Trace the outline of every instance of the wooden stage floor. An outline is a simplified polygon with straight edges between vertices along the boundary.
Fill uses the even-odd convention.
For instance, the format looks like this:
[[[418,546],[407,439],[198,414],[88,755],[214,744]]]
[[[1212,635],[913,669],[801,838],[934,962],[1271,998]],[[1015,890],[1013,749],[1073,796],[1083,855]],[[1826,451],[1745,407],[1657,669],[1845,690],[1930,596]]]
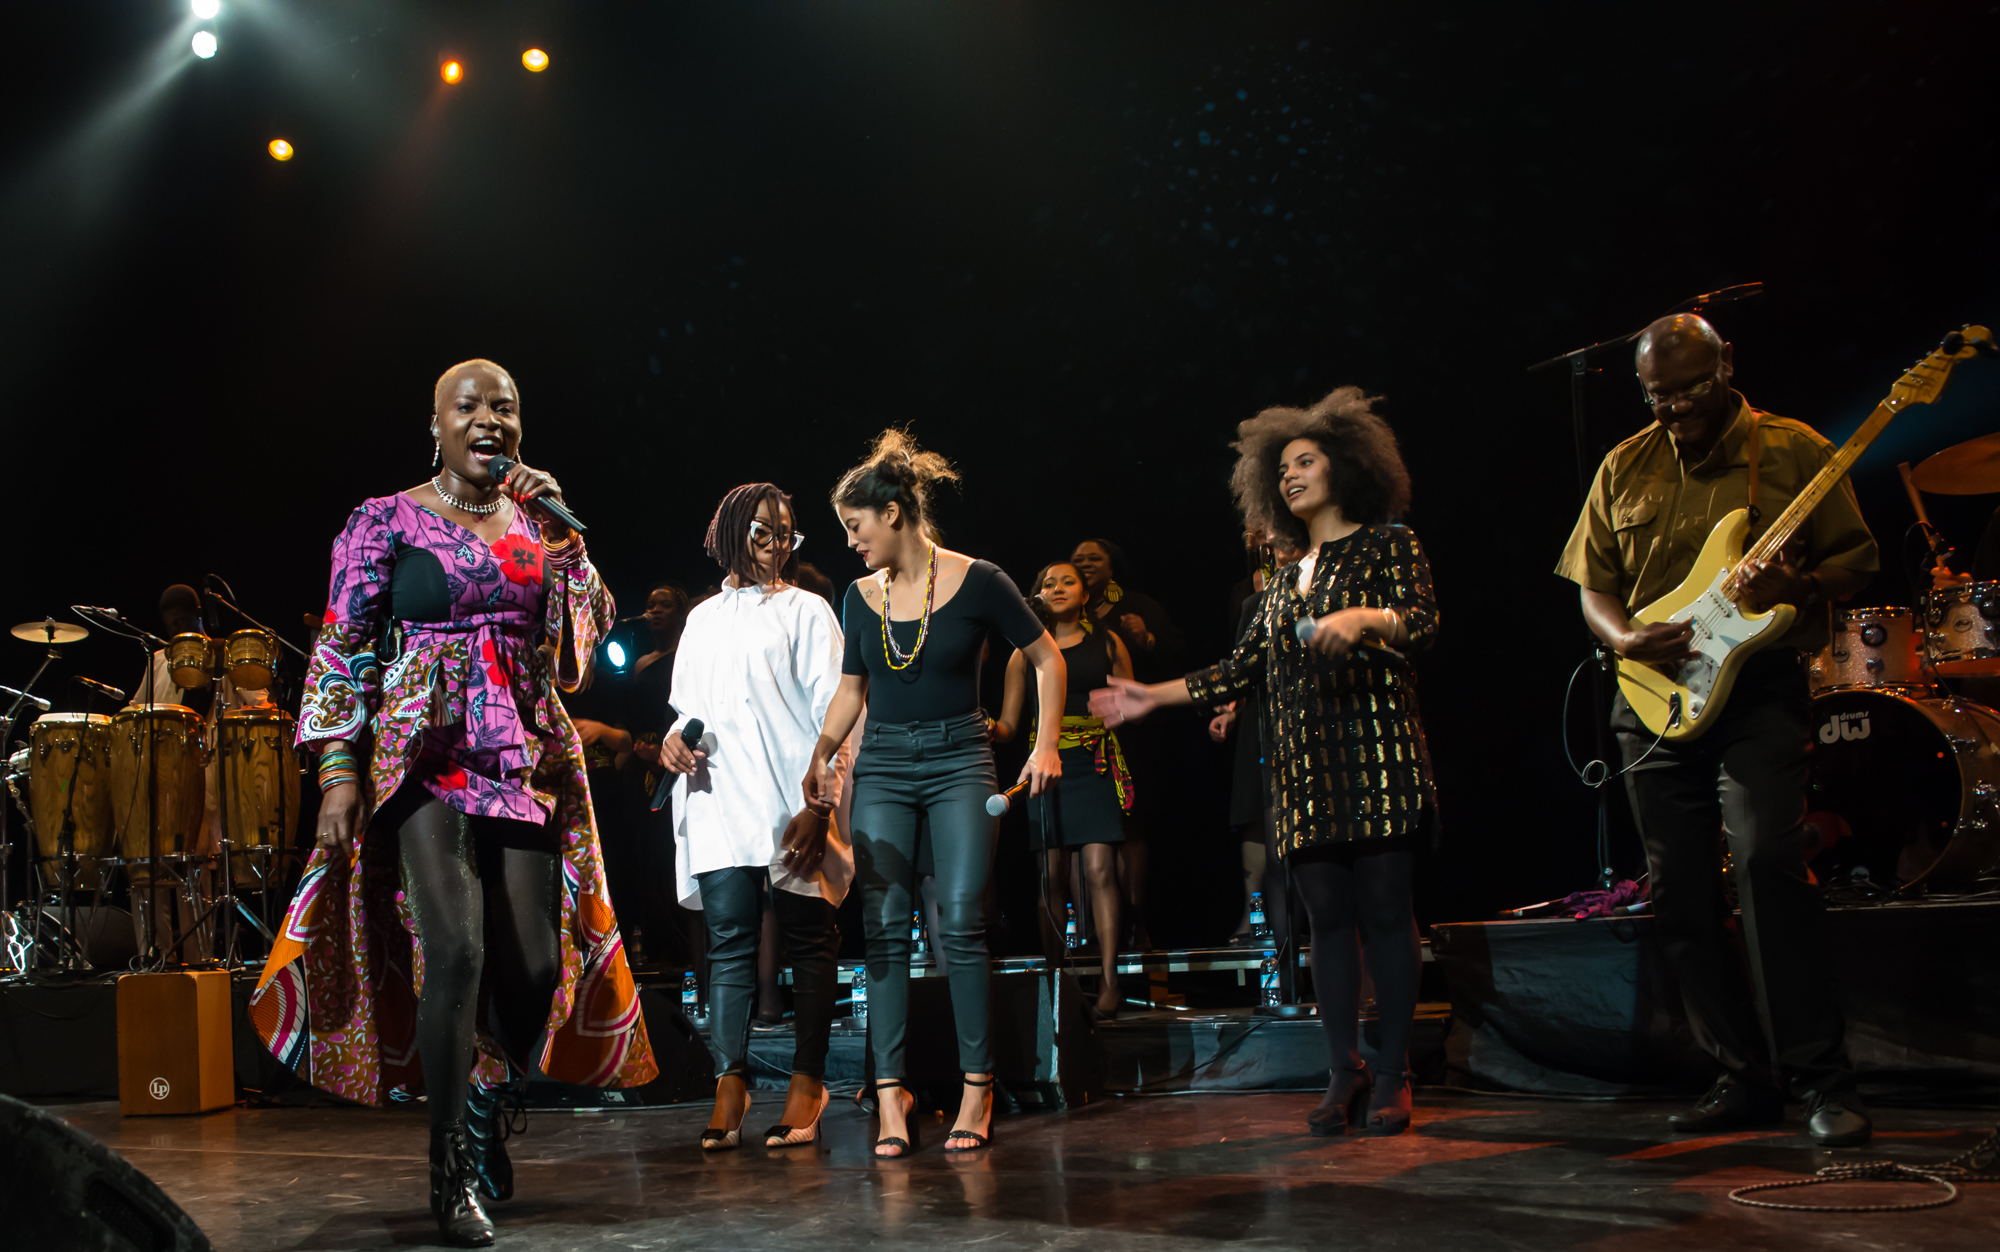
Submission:
[[[1790,1215],[1742,1208],[1725,1198],[1731,1187],[1806,1174],[1832,1161],[1878,1156],[1935,1163],[1976,1143],[2000,1116],[1993,1111],[1877,1110],[1878,1140],[1867,1150],[1822,1152],[1801,1136],[1797,1110],[1783,1129],[1687,1141],[1666,1133],[1662,1119],[1675,1105],[1514,1099],[1421,1091],[1413,1131],[1399,1138],[1312,1139],[1301,1132],[1315,1097],[1278,1094],[1205,1094],[1103,1101],[1072,1112],[997,1118],[995,1147],[982,1155],[946,1157],[940,1120],[923,1113],[923,1148],[909,1160],[876,1163],[868,1157],[869,1116],[837,1099],[821,1146],[704,1156],[696,1145],[706,1106],[595,1113],[539,1112],[514,1144],[519,1198],[494,1207],[502,1249],[531,1252],[577,1249],[955,1248],[1012,1249],[1181,1249],[1228,1246],[1366,1249],[1602,1248],[1618,1252],[1726,1248],[1981,1250],[2000,1246],[2000,1185],[1971,1185],[1953,1206],[1914,1214]],[[239,1108],[200,1117],[120,1118],[115,1103],[71,1103],[51,1109],[125,1155],[176,1199],[224,1252],[409,1248],[436,1245],[428,1210],[421,1109]],[[1925,1194],[1919,1186],[1867,1183],[1783,1193],[1816,1202],[1883,1202]],[[776,1121],[782,1098],[761,1092],[748,1126]]]

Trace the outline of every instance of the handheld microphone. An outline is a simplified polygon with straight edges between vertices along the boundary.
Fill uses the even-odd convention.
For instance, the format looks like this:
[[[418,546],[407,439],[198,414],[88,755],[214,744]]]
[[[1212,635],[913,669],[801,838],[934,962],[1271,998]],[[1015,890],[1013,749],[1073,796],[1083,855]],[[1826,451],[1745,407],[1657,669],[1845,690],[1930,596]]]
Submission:
[[[550,497],[539,497],[533,501],[571,529],[580,533],[587,528],[562,504]],[[518,463],[503,455],[494,455],[489,462],[489,470],[493,475],[497,484],[503,484]]]
[[[1011,807],[1012,801],[1025,791],[1029,785],[1029,780],[1024,779],[1002,792],[994,794],[986,801],[985,808],[990,816],[999,817],[1007,813]]]
[[[707,732],[702,719],[690,718],[678,733],[685,745],[692,751],[700,751],[712,755],[716,749],[717,739],[712,732]],[[669,799],[676,773],[664,770],[653,795],[650,806],[652,811],[658,811],[665,807]]]
[[[42,712],[49,712],[52,706],[50,701],[30,694],[24,691],[0,684],[0,696],[13,697],[38,707]]]
[[[1316,619],[1306,615],[1295,622],[1294,633],[1299,642],[1303,644],[1310,644],[1315,634],[1317,623]],[[1364,638],[1361,642],[1360,646],[1383,654],[1398,661],[1406,661],[1407,657],[1400,650],[1371,638]]]
[[[126,692],[106,684],[81,676],[73,676],[71,681],[95,693],[121,702],[126,699]]]

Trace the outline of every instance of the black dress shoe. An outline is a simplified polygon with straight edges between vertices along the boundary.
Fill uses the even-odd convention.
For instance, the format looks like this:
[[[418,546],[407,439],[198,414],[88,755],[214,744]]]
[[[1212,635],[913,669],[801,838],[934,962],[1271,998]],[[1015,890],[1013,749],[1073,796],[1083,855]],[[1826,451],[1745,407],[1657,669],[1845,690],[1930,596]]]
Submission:
[[[1824,1147],[1851,1147],[1865,1145],[1872,1135],[1872,1124],[1857,1098],[1847,1093],[1811,1093],[1806,1097],[1805,1106],[1807,1132],[1817,1145]]]
[[[1671,1130],[1680,1133],[1706,1133],[1777,1124],[1783,1119],[1783,1102],[1776,1093],[1750,1086],[1733,1077],[1723,1077],[1688,1111],[1671,1115],[1666,1119]]]

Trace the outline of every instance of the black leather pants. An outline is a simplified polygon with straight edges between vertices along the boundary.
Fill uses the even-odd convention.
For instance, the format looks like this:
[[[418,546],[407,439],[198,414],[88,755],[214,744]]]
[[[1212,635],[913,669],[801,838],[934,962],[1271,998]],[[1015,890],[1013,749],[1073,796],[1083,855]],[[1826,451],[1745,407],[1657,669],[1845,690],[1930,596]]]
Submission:
[[[697,875],[708,938],[708,990],[711,1021],[709,1044],[718,1076],[745,1074],[752,1005],[756,996],[756,961],[761,925],[761,905],[770,872],[764,867],[733,867]],[[792,968],[796,1038],[792,1072],[823,1081],[837,981],[838,931],[835,912],[823,898],[779,890],[767,891]]]
[[[851,833],[862,903],[868,975],[870,1040],[879,1081],[905,1076],[904,1051],[909,999],[909,938],[920,824],[927,821],[938,914],[936,938],[946,962],[962,1072],[990,1073],[989,967],[985,941],[984,899],[993,856],[995,822],[983,805],[996,790],[994,765],[983,715],[976,712],[951,721],[867,726],[855,769]]]

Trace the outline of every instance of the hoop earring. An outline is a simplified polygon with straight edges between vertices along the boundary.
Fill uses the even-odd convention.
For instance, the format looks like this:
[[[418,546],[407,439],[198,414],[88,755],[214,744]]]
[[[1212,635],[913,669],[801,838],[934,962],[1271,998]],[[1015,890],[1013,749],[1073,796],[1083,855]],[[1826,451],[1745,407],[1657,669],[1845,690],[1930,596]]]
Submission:
[[[441,468],[441,440],[434,442],[434,458],[433,467],[434,472]]]

